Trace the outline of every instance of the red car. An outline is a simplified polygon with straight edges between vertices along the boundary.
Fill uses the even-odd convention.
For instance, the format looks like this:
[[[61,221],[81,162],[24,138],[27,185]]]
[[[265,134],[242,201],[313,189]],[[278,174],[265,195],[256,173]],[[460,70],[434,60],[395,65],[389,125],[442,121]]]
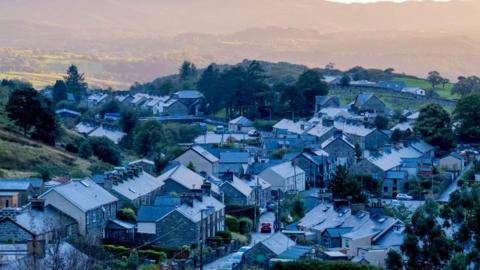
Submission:
[[[262,223],[260,229],[261,233],[271,233],[272,231],[272,224],[270,223]]]

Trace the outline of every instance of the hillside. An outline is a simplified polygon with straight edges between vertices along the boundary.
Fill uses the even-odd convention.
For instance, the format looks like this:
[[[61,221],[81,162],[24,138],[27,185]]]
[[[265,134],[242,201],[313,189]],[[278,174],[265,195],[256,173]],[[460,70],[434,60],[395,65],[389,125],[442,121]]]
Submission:
[[[480,35],[477,29],[477,15],[480,11],[480,1],[464,0],[445,2],[435,2],[431,1],[398,3],[380,3],[361,5],[347,5],[318,0],[259,0],[233,1],[211,0],[200,1],[144,0],[140,3],[126,0],[86,0],[81,2],[70,0],[56,0],[34,1],[7,0],[0,2],[0,9],[5,10],[0,17],[0,77],[20,78],[32,81],[35,86],[40,87],[50,84],[63,73],[70,63],[77,64],[91,85],[123,89],[136,81],[146,82],[158,77],[174,73],[184,59],[189,59],[201,67],[213,62],[234,64],[246,58],[277,62],[284,61],[303,64],[312,67],[322,67],[333,61],[339,69],[348,69],[355,65],[385,69],[391,66],[398,71],[423,77],[431,70],[437,70],[453,81],[460,75],[480,74]]]
[[[50,147],[30,140],[11,132],[7,131],[0,127],[0,177],[15,177],[36,175],[39,170],[45,169],[62,174],[68,175],[73,172],[77,173],[81,172],[85,173],[89,173],[90,162],[79,158],[73,155],[55,148]]]

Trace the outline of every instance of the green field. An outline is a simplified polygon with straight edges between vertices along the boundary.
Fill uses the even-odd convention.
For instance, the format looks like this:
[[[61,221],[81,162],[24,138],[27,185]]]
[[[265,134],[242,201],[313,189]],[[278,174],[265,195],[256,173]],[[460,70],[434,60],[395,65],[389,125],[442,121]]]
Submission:
[[[393,79],[395,80],[393,81],[402,81],[406,83],[408,87],[416,87],[421,88],[427,90],[432,90],[432,89],[441,97],[449,99],[456,99],[460,98],[460,96],[455,94],[452,94],[451,91],[453,87],[453,84],[451,83],[446,84],[444,89],[441,85],[436,87],[437,88],[432,88],[432,87],[431,83],[423,79],[408,78],[402,77],[398,77]]]

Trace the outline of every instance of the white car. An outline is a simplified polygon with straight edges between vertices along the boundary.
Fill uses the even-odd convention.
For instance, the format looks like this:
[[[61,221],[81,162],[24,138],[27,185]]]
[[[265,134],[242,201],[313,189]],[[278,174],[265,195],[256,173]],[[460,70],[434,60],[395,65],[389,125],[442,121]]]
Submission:
[[[237,251],[239,252],[243,253],[242,254],[249,250],[250,249],[252,248],[249,246],[244,246],[242,247]]]
[[[407,194],[402,193],[398,193],[400,194],[397,194],[396,199],[399,200],[412,200],[413,198],[413,197]]]
[[[243,259],[243,252],[237,252],[232,255],[232,256],[229,260],[230,263],[237,264],[241,263]]]
[[[250,137],[259,137],[260,135],[260,134],[257,130],[253,129],[249,131],[248,134]]]

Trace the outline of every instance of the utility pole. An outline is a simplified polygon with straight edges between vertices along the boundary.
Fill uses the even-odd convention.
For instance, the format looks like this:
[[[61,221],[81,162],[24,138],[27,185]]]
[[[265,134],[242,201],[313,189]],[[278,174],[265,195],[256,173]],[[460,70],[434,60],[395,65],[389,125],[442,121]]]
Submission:
[[[257,209],[259,209],[259,178],[258,176],[254,176],[256,177],[255,194],[254,215],[254,220],[255,232],[259,231],[258,230],[258,227],[259,223],[257,220]]]
[[[200,212],[201,212],[200,229],[200,265],[200,270],[203,270],[203,253],[204,237],[204,233],[203,214],[206,209],[201,209]]]

